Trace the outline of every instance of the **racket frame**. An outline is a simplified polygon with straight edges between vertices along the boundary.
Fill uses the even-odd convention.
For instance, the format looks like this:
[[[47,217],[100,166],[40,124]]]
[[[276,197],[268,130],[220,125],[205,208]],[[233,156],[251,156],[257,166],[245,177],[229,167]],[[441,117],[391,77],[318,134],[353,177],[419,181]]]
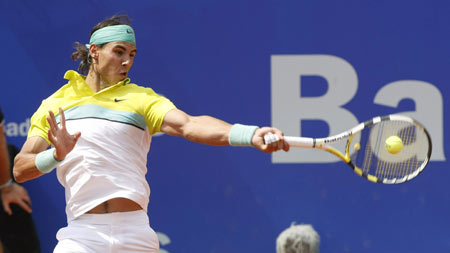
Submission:
[[[356,174],[374,183],[395,184],[403,183],[412,179],[422,172],[428,163],[431,157],[432,145],[430,136],[426,129],[417,121],[407,116],[396,114],[384,116],[379,116],[359,124],[356,126],[346,131],[336,135],[323,138],[293,137],[295,136],[284,136],[285,141],[289,143],[290,146],[294,147],[319,149],[324,150],[335,155],[348,164]],[[397,121],[404,121],[418,126],[422,128],[428,140],[429,146],[427,156],[421,166],[412,173],[401,178],[387,179],[381,179],[375,176],[365,173],[351,162],[350,155],[350,144],[355,134],[370,126],[386,120]],[[347,139],[347,143],[345,147],[345,155],[330,145]]]

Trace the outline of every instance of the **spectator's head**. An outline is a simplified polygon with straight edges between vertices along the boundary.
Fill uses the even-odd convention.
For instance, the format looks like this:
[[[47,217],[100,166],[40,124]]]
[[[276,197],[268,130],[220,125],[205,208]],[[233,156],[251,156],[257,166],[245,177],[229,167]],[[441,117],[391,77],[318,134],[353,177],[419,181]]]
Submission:
[[[303,224],[299,225],[292,224],[289,228],[285,229],[278,237],[276,241],[276,245],[277,253],[318,253],[319,251],[320,237],[311,225],[307,225]]]

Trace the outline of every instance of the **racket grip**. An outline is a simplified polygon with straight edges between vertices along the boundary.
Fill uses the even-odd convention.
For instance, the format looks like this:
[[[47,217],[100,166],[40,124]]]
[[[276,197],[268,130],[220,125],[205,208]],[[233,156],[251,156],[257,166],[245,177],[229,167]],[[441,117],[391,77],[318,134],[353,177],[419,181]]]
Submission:
[[[314,138],[299,137],[289,136],[284,136],[284,140],[292,147],[309,148],[315,148],[315,146],[316,142]],[[280,140],[278,136],[274,134],[267,134],[264,136],[264,140],[265,144],[270,144],[276,142]]]
[[[285,141],[292,147],[309,148],[314,148],[315,146],[315,139],[313,138],[300,137],[288,136],[284,136]]]

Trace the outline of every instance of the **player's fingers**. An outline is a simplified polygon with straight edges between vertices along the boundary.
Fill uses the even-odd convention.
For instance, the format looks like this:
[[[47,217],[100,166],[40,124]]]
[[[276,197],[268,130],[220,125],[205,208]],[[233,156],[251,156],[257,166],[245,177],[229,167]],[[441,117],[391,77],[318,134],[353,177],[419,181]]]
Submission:
[[[267,135],[269,139],[268,145],[269,144],[270,145],[274,143],[276,141],[275,138],[272,133],[268,133]]]
[[[270,139],[269,135],[264,135],[263,139],[264,137],[264,144],[266,145],[270,144]]]
[[[269,134],[265,134],[264,137],[264,144],[266,145],[270,145],[272,143],[272,139],[270,133]]]
[[[282,135],[281,131],[273,131],[275,132],[271,134],[272,140],[275,146],[276,146],[276,150],[278,150],[283,149],[284,141],[282,139]]]
[[[272,128],[266,127],[268,128],[263,128],[264,132],[265,132],[263,137],[264,143],[266,146],[265,150],[267,154],[268,153],[269,153],[280,150],[288,151],[289,149],[289,144],[284,140],[284,136],[283,132],[276,128]]]
[[[61,127],[64,128],[66,127],[65,122],[65,117],[63,109],[60,107],[59,106],[60,117]]]
[[[50,117],[46,117],[46,118],[48,122],[50,127],[49,130],[52,131],[52,134],[55,130],[55,128],[52,121]]]
[[[279,145],[277,145],[279,150],[282,149],[283,149],[283,143],[284,145],[283,141],[280,140],[276,143]]]
[[[54,115],[53,111],[49,110],[49,115],[53,125],[56,126],[56,122],[55,113]]]
[[[58,126],[58,122],[57,122],[55,113],[52,111],[51,112],[51,117],[53,124],[54,127],[56,131],[57,130],[61,127]]]
[[[274,134],[275,132],[274,133],[274,128],[268,127],[264,127],[260,128],[260,130],[262,135],[266,135],[270,133]]]
[[[284,133],[280,130],[276,128],[273,128],[272,131],[273,133],[281,137],[284,136]]]
[[[290,146],[284,139],[283,142],[283,148],[282,149],[287,152],[288,150],[289,152]]]
[[[52,144],[55,144],[56,140],[54,137],[54,136],[49,128],[48,132],[48,136],[49,140]]]
[[[277,143],[278,144],[277,146],[278,150],[281,150],[288,151],[290,147],[288,143],[285,141],[284,137],[284,133],[280,130],[276,128],[272,128],[273,133],[277,136],[279,137],[279,139]]]
[[[278,137],[272,133],[268,132],[270,133],[265,134],[264,136],[264,140],[266,145],[270,145],[274,143],[279,140],[279,137]]]
[[[77,142],[80,136],[81,136],[81,132],[77,131],[79,132],[77,132],[73,135],[74,137],[75,142]]]
[[[283,148],[283,141],[281,141],[279,136],[277,134],[271,133],[267,135],[267,139],[269,139],[268,146],[268,152],[270,153],[276,151],[277,151]]]
[[[51,131],[52,129],[52,134],[56,134],[57,129],[57,125],[54,114],[52,111],[49,111],[49,117],[48,115],[47,120],[50,126]]]
[[[273,137],[274,142],[278,142],[280,139],[280,137],[276,134],[272,134],[272,139]]]

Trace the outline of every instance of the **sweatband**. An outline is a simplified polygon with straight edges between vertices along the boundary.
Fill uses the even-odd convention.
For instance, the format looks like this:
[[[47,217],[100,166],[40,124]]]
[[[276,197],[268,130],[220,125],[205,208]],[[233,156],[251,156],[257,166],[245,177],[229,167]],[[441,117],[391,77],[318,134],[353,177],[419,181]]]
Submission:
[[[108,26],[97,30],[91,35],[89,44],[86,44],[86,47],[89,48],[91,44],[101,45],[106,43],[119,41],[128,42],[136,45],[135,35],[134,31],[132,27],[128,25],[114,25],[112,26]]]
[[[252,146],[252,139],[255,132],[259,127],[257,126],[253,126],[238,124],[234,124],[231,129],[229,135],[229,144],[232,146]]]
[[[12,185],[13,184],[13,180],[11,179],[9,179],[5,184],[1,185],[0,186],[0,190],[8,187]]]
[[[35,161],[36,168],[43,173],[48,173],[50,172],[59,165],[61,161],[56,160],[54,156],[55,148],[52,148],[41,152],[36,156]]]

